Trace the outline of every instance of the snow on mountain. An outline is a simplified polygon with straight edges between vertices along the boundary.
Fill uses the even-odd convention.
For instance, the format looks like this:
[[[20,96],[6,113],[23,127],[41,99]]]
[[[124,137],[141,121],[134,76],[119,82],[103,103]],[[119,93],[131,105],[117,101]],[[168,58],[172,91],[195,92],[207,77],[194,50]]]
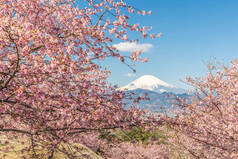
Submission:
[[[141,89],[153,91],[160,93],[167,92],[180,93],[184,93],[185,91],[183,89],[179,88],[176,87],[161,80],[156,77],[155,77],[151,75],[145,75],[133,81],[127,85],[120,88],[120,90],[132,90]]]

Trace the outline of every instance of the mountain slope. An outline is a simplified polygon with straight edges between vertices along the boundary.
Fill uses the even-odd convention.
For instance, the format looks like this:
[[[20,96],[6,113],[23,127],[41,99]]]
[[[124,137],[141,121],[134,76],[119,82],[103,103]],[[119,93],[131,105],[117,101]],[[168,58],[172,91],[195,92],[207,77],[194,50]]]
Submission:
[[[142,101],[138,104],[139,108],[143,110],[145,109],[149,109],[153,112],[161,113],[171,110],[177,109],[177,107],[173,108],[172,107],[174,100],[173,100],[175,95],[176,96],[180,98],[185,98],[189,100],[192,98],[192,95],[186,94],[187,93],[179,94],[171,93],[166,92],[160,93],[143,89],[136,89],[134,90],[130,90],[125,92],[128,93],[134,92],[134,98],[138,97],[139,96],[144,96],[146,92],[147,94],[148,92],[148,98],[149,96],[150,100]],[[127,103],[128,107],[132,104],[132,102],[128,100],[124,101]]]
[[[184,93],[185,91],[184,89],[178,88],[159,79],[158,78],[151,75],[145,75],[133,81],[127,85],[120,88],[120,90],[131,90],[142,89],[146,90],[153,91],[160,93],[167,92],[180,93]]]

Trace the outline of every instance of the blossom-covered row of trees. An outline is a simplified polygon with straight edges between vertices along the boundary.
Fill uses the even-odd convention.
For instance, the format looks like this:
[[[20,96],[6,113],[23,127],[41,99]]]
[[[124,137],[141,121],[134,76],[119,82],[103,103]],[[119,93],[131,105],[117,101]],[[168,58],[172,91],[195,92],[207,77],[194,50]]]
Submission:
[[[119,59],[122,63],[127,64],[128,60],[145,62],[146,60],[139,57],[141,52],[137,51],[126,57],[122,56],[112,45],[114,39],[125,41],[129,40],[127,34],[131,31],[140,32],[142,36],[147,37],[148,31],[145,27],[135,24],[129,24],[129,13],[135,13],[135,8],[127,5],[124,1],[104,0],[88,0],[84,1],[76,0],[2,0],[0,3],[0,119],[0,133],[10,138],[21,135],[25,138],[29,138],[31,143],[22,152],[27,151],[31,152],[33,158],[38,158],[36,150],[40,145],[48,148],[48,158],[53,158],[55,151],[64,151],[69,157],[74,158],[73,154],[69,154],[63,149],[58,150],[61,143],[77,142],[77,135],[83,132],[92,131],[97,131],[105,129],[128,128],[137,125],[144,125],[148,124],[143,117],[143,112],[134,108],[126,110],[123,100],[127,96],[122,92],[117,91],[117,88],[109,84],[107,80],[110,71],[103,68],[94,61],[105,60],[110,57]],[[138,12],[144,15],[147,14],[144,10]]]
[[[182,109],[179,113],[175,121],[171,122],[174,129],[176,138],[175,137],[174,143],[179,144],[186,154],[189,154],[190,158],[210,158],[208,159],[217,158],[238,158],[238,122],[238,103],[237,105],[238,97],[238,61],[236,60],[231,62],[229,66],[208,64],[209,74],[204,78],[187,78],[187,81],[197,89],[197,92],[192,102],[188,102],[184,100],[178,100],[177,103]]]

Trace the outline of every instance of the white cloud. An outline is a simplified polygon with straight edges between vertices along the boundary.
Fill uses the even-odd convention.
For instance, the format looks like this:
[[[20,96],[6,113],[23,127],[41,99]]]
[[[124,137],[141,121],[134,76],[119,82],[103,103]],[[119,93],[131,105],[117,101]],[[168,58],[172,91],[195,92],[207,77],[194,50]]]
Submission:
[[[148,43],[139,44],[134,42],[130,43],[131,42],[121,42],[121,43],[113,45],[115,47],[120,51],[126,52],[130,52],[139,51],[139,50],[143,52],[148,52],[153,46],[152,44]]]
[[[128,74],[125,74],[122,76],[133,77],[137,75],[134,73],[126,73]]]

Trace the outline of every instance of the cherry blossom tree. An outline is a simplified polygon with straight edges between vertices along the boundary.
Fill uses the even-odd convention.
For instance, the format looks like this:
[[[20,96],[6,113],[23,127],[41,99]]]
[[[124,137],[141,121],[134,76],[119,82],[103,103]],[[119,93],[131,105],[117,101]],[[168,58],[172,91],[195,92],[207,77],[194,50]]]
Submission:
[[[177,99],[178,104],[184,109],[178,114],[178,118],[169,121],[174,129],[175,130],[174,141],[180,148],[182,148],[189,158],[210,158],[208,159],[217,158],[238,158],[238,134],[237,136],[238,128],[238,109],[237,105],[238,93],[238,62],[237,60],[230,63],[229,67],[221,66],[209,65],[209,72],[206,78],[197,78],[193,79],[188,77],[187,81],[194,86],[197,90],[195,97],[191,103],[181,99]]]
[[[73,153],[69,153],[59,144],[77,142],[77,135],[83,132],[117,128],[126,128],[137,125],[147,125],[146,119],[150,118],[143,118],[144,112],[140,111],[133,107],[127,111],[122,100],[128,97],[123,93],[106,81],[111,72],[96,63],[99,60],[105,60],[109,58],[117,58],[123,63],[129,66],[128,60],[145,62],[147,59],[140,58],[141,51],[136,51],[128,56],[121,55],[117,49],[113,47],[113,41],[116,39],[123,41],[132,41],[137,39],[129,39],[128,34],[131,32],[137,32],[146,38],[149,31],[146,27],[129,23],[130,15],[136,11],[141,15],[151,14],[151,12],[142,11],[128,5],[124,1],[108,0],[88,0],[84,1],[76,0],[0,0],[0,119],[0,129],[1,135],[5,137],[4,143],[7,144],[13,136],[16,138],[22,135],[23,139],[28,138],[30,142],[21,141],[22,145],[26,145],[21,151],[22,155],[25,152],[31,152],[31,158],[40,158],[37,150],[42,146],[48,148],[45,154],[49,159],[53,158],[55,151],[59,151],[64,152],[70,159],[75,157]],[[6,147],[0,151],[8,151],[10,147]],[[152,39],[157,36],[151,34]]]

